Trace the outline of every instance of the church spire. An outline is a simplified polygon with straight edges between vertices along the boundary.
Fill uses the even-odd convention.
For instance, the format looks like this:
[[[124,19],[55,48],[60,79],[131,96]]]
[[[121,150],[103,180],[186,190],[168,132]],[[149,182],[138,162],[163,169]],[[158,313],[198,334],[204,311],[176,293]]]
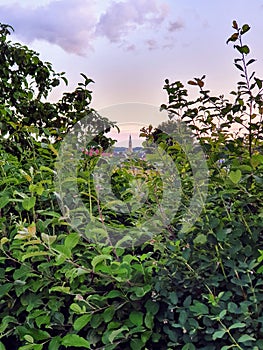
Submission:
[[[133,152],[132,144],[132,140],[131,135],[130,133],[129,137],[128,152],[129,154]]]

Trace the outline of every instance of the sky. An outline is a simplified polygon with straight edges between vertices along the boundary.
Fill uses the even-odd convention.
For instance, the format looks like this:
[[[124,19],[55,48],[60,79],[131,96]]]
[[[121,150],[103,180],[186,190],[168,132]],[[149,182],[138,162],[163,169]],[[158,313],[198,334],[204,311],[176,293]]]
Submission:
[[[197,95],[197,89],[187,84],[188,80],[206,74],[205,85],[215,95],[228,95],[239,79],[239,72],[234,68],[233,61],[237,55],[231,43],[226,46],[226,40],[233,32],[232,21],[236,20],[239,25],[247,23],[252,27],[246,35],[245,41],[251,49],[251,58],[258,59],[252,68],[257,71],[257,76],[263,78],[263,47],[262,43],[263,33],[263,0],[144,0],[0,0],[0,22],[12,25],[16,31],[11,40],[25,44],[40,54],[41,59],[52,63],[54,68],[58,72],[64,71],[69,81],[68,87],[62,84],[54,90],[50,97],[52,101],[58,100],[64,91],[72,91],[82,79],[79,73],[83,73],[96,82],[91,87],[93,94],[92,107],[99,111],[103,111],[111,119],[123,124],[128,131],[132,131],[134,124],[157,124],[164,120],[165,116],[158,116],[159,105],[167,102],[165,91],[163,91],[164,80],[168,77],[171,82],[179,80],[188,88],[191,96]],[[147,113],[137,113],[139,109]]]

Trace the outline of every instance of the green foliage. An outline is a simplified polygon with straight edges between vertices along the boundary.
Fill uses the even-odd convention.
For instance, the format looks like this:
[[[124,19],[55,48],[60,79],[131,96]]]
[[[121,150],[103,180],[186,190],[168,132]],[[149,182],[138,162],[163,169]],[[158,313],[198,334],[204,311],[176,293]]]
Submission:
[[[89,89],[89,85],[94,80],[87,78],[86,74],[80,73],[85,82],[78,83],[78,87],[72,93],[64,93],[62,99],[56,103],[46,102],[49,92],[60,84],[62,79],[67,85],[67,80],[64,72],[60,73],[56,73],[49,62],[45,62],[41,61],[39,54],[18,43],[13,43],[7,39],[13,29],[11,26],[0,23],[0,48],[1,52],[0,65],[0,75],[1,79],[0,94],[0,122],[1,132],[0,139],[3,146],[8,152],[19,155],[22,159],[27,159],[29,155],[39,153],[35,150],[40,144],[40,139],[44,144],[58,143],[74,124],[79,121],[85,116],[89,115],[90,123],[95,129],[93,134],[97,135],[97,130],[101,130],[101,125],[104,125],[104,130],[114,125],[97,114],[90,106],[92,97]],[[44,145],[44,147],[50,147],[56,156],[56,149],[49,145]],[[96,141],[100,144],[103,135],[99,135]]]
[[[49,104],[43,100],[59,78],[50,65],[42,63],[37,54],[19,45],[6,41],[11,28],[1,24],[1,48],[6,56],[0,67],[0,76],[3,82],[0,98],[2,131],[1,139],[0,184],[0,350],[10,349],[27,350],[99,349],[192,350],[263,349],[263,280],[262,276],[263,268],[263,204],[262,106],[262,80],[247,73],[254,59],[246,60],[250,50],[243,43],[243,36],[249,29],[248,24],[239,28],[234,20],[233,25],[235,32],[227,42],[233,42],[241,58],[235,60],[235,67],[241,71],[243,80],[239,83],[232,102],[222,97],[211,97],[208,90],[204,90],[204,77],[191,80],[189,84],[200,88],[200,98],[188,102],[186,90],[181,82],[170,83],[167,79],[164,87],[168,94],[168,104],[160,107],[169,111],[169,121],[155,130],[150,126],[141,131],[149,148],[154,141],[172,158],[178,170],[182,187],[181,203],[174,219],[168,227],[152,237],[150,232],[142,233],[149,238],[140,246],[121,248],[118,244],[110,246],[94,242],[74,231],[58,208],[53,178],[55,174],[54,161],[58,152],[59,138],[63,138],[68,129],[90,111],[90,92],[86,86],[92,81],[85,76],[75,92],[65,94],[59,103]],[[91,176],[99,157],[92,157],[83,152],[76,177],[83,200],[94,217],[103,214],[107,224],[131,227],[137,222],[153,215],[164,190],[162,180],[155,169],[140,159],[127,159],[119,169],[115,169],[112,175],[113,191],[117,199],[130,205],[131,211],[126,215],[116,216],[112,205],[100,206]],[[209,171],[208,195],[201,215],[189,230],[181,231],[182,219],[193,193],[193,174],[187,153],[169,134],[170,126],[179,127],[182,120],[191,128],[205,150]],[[113,143],[101,133],[90,147],[99,146],[105,149]],[[147,197],[143,206],[138,206],[139,192],[147,192]],[[97,129],[114,124],[98,117]],[[33,105],[37,106],[37,114],[28,113]],[[169,198],[173,207],[177,199]],[[11,96],[17,91],[16,102]],[[89,122],[94,125],[94,113]],[[52,121],[47,115],[52,110]],[[134,188],[141,188],[136,195]],[[43,137],[39,141],[34,134]]]

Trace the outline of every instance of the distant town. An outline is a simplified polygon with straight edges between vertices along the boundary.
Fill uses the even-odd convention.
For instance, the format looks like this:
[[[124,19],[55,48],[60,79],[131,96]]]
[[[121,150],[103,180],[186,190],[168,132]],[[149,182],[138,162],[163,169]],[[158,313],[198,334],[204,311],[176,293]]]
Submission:
[[[146,152],[145,153],[145,148],[137,146],[138,147],[133,147],[132,142],[132,138],[129,134],[128,147],[115,147],[113,146],[112,150],[114,154],[118,154],[120,155],[125,154],[127,155],[132,154],[136,154],[139,158],[144,157]]]

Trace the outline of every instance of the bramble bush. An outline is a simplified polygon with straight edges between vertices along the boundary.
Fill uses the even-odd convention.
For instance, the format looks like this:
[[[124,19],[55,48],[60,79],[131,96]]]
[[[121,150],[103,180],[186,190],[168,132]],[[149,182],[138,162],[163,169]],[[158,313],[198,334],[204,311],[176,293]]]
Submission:
[[[169,120],[155,129],[150,126],[141,131],[146,145],[157,144],[173,158],[179,173],[182,186],[181,202],[173,220],[166,229],[150,238],[141,245],[123,248],[118,242],[113,246],[95,242],[75,231],[60,210],[54,185],[55,161],[64,137],[73,125],[92,111],[90,122],[96,139],[91,146],[106,149],[115,142],[102,133],[95,135],[103,124],[105,131],[116,125],[100,116],[90,107],[91,93],[88,86],[92,81],[83,75],[84,80],[73,93],[65,93],[60,101],[54,104],[45,101],[49,91],[59,84],[64,75],[55,73],[50,64],[41,61],[38,54],[25,47],[7,40],[12,28],[2,23],[0,33],[1,46],[0,87],[1,136],[0,255],[0,350],[9,349],[27,350],[98,349],[192,350],[263,349],[263,281],[262,277],[263,243],[263,191],[262,118],[263,110],[262,81],[249,69],[255,60],[249,58],[250,48],[243,43],[244,34],[251,28],[246,24],[241,27],[234,20],[233,25],[234,32],[227,41],[233,44],[239,55],[234,63],[242,78],[232,96],[231,102],[223,96],[213,97],[205,87],[205,76],[189,81],[190,85],[196,86],[200,93],[195,101],[189,101],[187,92],[182,83],[165,81],[168,102],[160,107],[168,112]],[[155,204],[161,199],[163,188],[161,179],[156,171],[148,167],[146,161],[129,159],[111,175],[114,194],[134,207],[129,216],[117,216],[114,211],[100,206],[92,178],[92,173],[99,157],[83,153],[76,177],[66,180],[77,182],[84,202],[95,216],[104,215],[106,222],[121,227],[134,227],[135,223],[151,215]],[[179,143],[171,137],[171,130],[177,131],[183,121],[190,128],[205,152],[209,173],[208,193],[201,214],[193,225],[186,230],[181,230],[186,211],[193,194],[193,174],[186,154]],[[143,206],[138,208],[130,190],[131,181],[147,187],[148,197]],[[130,171],[130,167],[136,167],[136,173]]]

